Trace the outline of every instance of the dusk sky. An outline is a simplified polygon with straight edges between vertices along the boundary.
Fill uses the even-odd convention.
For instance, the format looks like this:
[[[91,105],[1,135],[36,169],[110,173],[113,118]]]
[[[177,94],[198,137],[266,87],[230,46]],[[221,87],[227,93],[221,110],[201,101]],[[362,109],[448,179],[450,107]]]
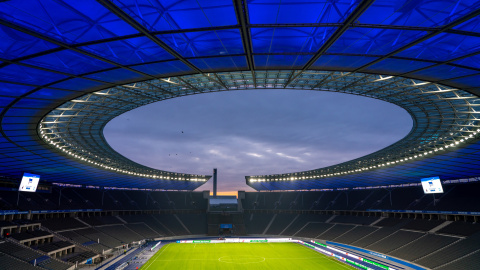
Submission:
[[[136,162],[153,168],[175,172],[212,175],[212,168],[218,168],[219,183],[218,190],[224,194],[241,190],[253,190],[245,184],[245,175],[284,173],[314,169],[336,164],[362,156],[383,148],[406,136],[412,127],[412,120],[406,111],[392,104],[369,98],[338,93],[311,91],[273,90],[243,90],[226,92],[203,94],[172,99],[145,106],[126,113],[109,122],[104,131],[108,143],[119,153]],[[197,190],[213,190],[211,180]]]

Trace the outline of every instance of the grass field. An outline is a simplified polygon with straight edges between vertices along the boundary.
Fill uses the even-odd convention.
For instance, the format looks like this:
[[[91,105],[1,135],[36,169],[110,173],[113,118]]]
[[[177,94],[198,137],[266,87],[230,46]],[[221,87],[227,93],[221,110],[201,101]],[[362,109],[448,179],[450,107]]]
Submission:
[[[327,270],[346,269],[356,269],[334,259],[299,244],[293,243],[247,243],[201,244],[182,244],[172,243],[164,246],[140,269],[144,270],[167,269],[183,270],[184,269],[220,269],[224,270],[233,269],[270,269],[274,270],[285,269],[323,269]]]

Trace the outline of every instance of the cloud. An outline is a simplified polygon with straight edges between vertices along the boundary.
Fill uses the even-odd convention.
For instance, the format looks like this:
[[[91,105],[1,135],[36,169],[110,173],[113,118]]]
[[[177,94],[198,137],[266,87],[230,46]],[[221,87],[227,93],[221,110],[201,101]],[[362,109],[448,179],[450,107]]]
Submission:
[[[287,155],[283,153],[275,153],[279,156],[285,158],[294,160],[298,162],[302,163],[305,161],[301,159],[302,158]]]
[[[225,92],[190,96],[159,102],[136,109],[118,117],[107,124],[104,131],[107,141],[116,151],[138,163],[158,169],[196,174],[211,174],[214,167],[219,169],[219,191],[241,190],[250,190],[245,183],[245,175],[284,173],[314,169],[336,164],[366,155],[387,146],[404,137],[412,128],[412,120],[406,111],[392,104],[368,98],[344,94],[308,91],[268,90],[251,90],[247,91]],[[211,183],[206,183],[200,190],[211,188]]]
[[[246,153],[246,155],[253,156],[254,157],[261,158],[264,156],[256,153]]]

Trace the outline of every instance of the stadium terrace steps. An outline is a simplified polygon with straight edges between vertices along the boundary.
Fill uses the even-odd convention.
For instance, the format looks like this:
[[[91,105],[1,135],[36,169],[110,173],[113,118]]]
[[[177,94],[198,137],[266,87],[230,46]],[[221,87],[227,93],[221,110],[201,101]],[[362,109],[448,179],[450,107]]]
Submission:
[[[423,236],[425,234],[421,233],[408,231],[399,230],[394,233],[370,245],[366,246],[366,248],[384,253],[386,254],[411,242],[418,238]]]
[[[12,234],[11,237],[12,238],[18,241],[20,241],[38,238],[39,237],[46,237],[51,236],[53,235],[49,232],[45,231],[23,231],[25,232],[16,233]]]
[[[114,216],[96,216],[92,217],[79,217],[78,219],[83,222],[89,225],[90,226],[94,226],[113,225],[122,224],[122,223],[119,219]]]
[[[299,231],[293,236],[301,237],[318,238],[316,237],[326,232],[330,229],[335,226],[335,224],[315,222],[309,222]]]
[[[443,223],[434,228],[429,231],[429,233],[435,233],[441,229],[451,224],[454,221],[444,221]]]
[[[283,235],[285,235],[289,236],[294,235],[298,232],[309,222],[325,222],[330,218],[333,216],[331,215],[307,214],[303,215],[299,215],[297,219],[284,230]]]
[[[76,263],[76,262],[80,263],[85,261],[90,258],[97,256],[97,254],[90,251],[86,251],[78,254],[67,259],[68,262],[72,263]]]
[[[435,250],[430,253],[424,255],[420,257],[413,260],[413,262],[419,261],[420,260],[426,257],[435,254],[433,253],[439,252],[449,247],[450,246],[455,244],[465,239],[461,238],[457,238],[457,240],[447,245]]]
[[[49,257],[49,256],[41,252],[19,243],[15,242],[8,238],[7,241],[0,244],[0,253],[6,254],[19,260],[31,265],[36,261],[40,264],[39,265],[45,268],[55,270],[64,270],[70,268],[72,265],[57,259]],[[0,268],[1,269],[16,269],[14,268]],[[18,269],[26,269],[24,268],[15,268]]]
[[[85,228],[89,226],[89,225],[82,222],[74,218],[54,218],[52,219],[46,219],[38,220],[38,222],[40,222],[42,226],[56,232],[75,229]]]
[[[64,270],[68,269],[73,266],[72,265],[68,263],[61,261],[57,261],[50,258],[38,264],[40,266],[47,269],[52,270]]]
[[[75,217],[74,219],[88,227],[92,227],[92,226],[78,217]]]
[[[248,213],[249,214],[244,214],[244,217],[246,229],[248,234],[259,235],[264,233],[266,227],[272,218],[274,214],[255,213],[254,214]]]
[[[271,223],[271,224],[264,234],[269,235],[280,235],[286,228],[297,216],[296,214],[286,214],[281,213],[277,214],[277,219],[276,217],[275,222]]]
[[[146,239],[152,239],[160,237],[160,235],[145,224],[143,223],[134,223],[132,224],[125,224],[126,227],[135,232],[139,234]]]
[[[468,236],[472,235],[478,232],[480,232],[480,224],[475,224],[459,221],[455,221],[442,228],[437,231],[437,233],[448,234],[453,235]]]
[[[126,215],[122,216],[123,221],[124,220],[128,222],[126,223],[143,223],[155,232],[160,236],[168,236],[169,234],[165,232],[166,228],[153,217],[153,215],[145,215],[141,214],[143,215]]]
[[[32,270],[44,270],[44,268],[34,266],[31,264],[21,260],[19,260],[16,258],[7,254],[1,253],[0,254],[0,269],[11,269]]]
[[[351,230],[340,236],[334,239],[335,242],[350,244],[372,233],[377,230],[379,229],[375,227],[363,226],[356,226]]]
[[[95,229],[103,233],[103,234],[108,235],[113,238],[117,239],[122,242],[121,243],[121,244],[125,244],[130,243],[135,241],[139,241],[143,239],[143,237],[135,232],[131,230],[127,227],[123,225],[108,225],[110,226],[106,226],[96,227]],[[113,246],[111,247],[115,247],[117,246]]]
[[[288,224],[279,234],[280,235],[285,235],[285,233],[296,221],[300,216],[300,214],[295,214],[293,218]]]
[[[63,237],[68,240],[78,244],[81,245],[84,243],[91,241],[91,240],[83,236],[78,234],[74,231],[63,231],[56,234],[60,236],[61,237]]]
[[[265,235],[267,231],[275,220],[277,216],[277,214],[274,214],[273,216],[265,228],[265,230],[261,233],[264,235]]]
[[[177,216],[187,228],[190,233],[194,235],[203,235],[207,234],[207,217],[206,213],[200,213],[196,214],[177,214]]]
[[[459,240],[459,238],[430,234],[426,234],[424,237],[420,238],[389,253],[391,255],[403,259],[410,261],[413,261],[422,257],[428,255],[432,253]]]
[[[379,218],[369,225],[373,226],[377,226],[378,223],[385,219],[385,217],[381,217]]]
[[[409,221],[404,219],[390,218],[385,218],[375,224],[375,226],[384,227],[389,227],[400,226],[405,223]]]
[[[455,242],[447,247],[440,250],[422,258],[414,261],[415,263],[434,269],[456,259],[464,256],[476,251],[480,249],[479,243],[480,241],[480,233],[477,233],[467,238],[456,242]]]
[[[362,225],[369,225],[371,224],[378,219],[378,217],[360,216],[351,216],[343,215],[333,216],[335,217],[331,220],[326,222],[337,223],[351,224]]]
[[[35,260],[45,255],[23,245],[8,241],[4,242],[0,243],[0,252],[4,253],[26,262],[34,261]]]
[[[85,229],[75,230],[75,233],[82,236],[86,237],[89,241],[99,241],[99,244],[106,246],[108,249],[116,247],[123,245],[123,243],[119,240],[108,235],[93,228],[89,228]]]
[[[173,214],[164,214],[160,215],[154,215],[155,219],[156,219],[164,225],[168,231],[170,231],[175,235],[179,236],[184,235],[189,235],[188,231],[185,228],[179,221],[177,217]]]
[[[164,223],[166,222],[159,216],[161,215],[152,215],[151,217],[162,227],[165,234],[165,236],[173,236],[178,235],[167,226],[168,224],[168,223]]]
[[[337,217],[336,215],[333,215],[326,220],[325,219],[325,223],[329,223]]]
[[[469,269],[480,269],[480,253],[479,255],[480,250],[478,250],[459,258],[449,262],[441,266],[435,268],[435,269],[442,270],[448,270]]]
[[[443,223],[445,221],[441,220],[436,220],[418,219],[414,219],[405,224],[402,228],[405,229],[411,230],[422,231],[427,232],[437,227]]]
[[[405,243],[401,244],[403,245],[398,245],[392,250],[385,254],[390,254],[398,250],[403,248],[404,247],[409,245],[414,244],[419,241],[422,241],[427,235],[428,234],[424,234],[416,238],[415,237],[412,241]]]
[[[358,240],[351,243],[352,245],[360,247],[366,247],[376,242],[381,240],[386,237],[396,232],[396,229],[389,227],[385,227],[379,229],[368,235]]]
[[[329,241],[334,239],[342,235],[351,230],[356,226],[354,225],[349,225],[339,224],[335,224],[335,225],[324,232],[315,237],[317,239],[329,240]]]
[[[62,249],[63,248],[74,246],[75,245],[67,241],[57,241],[55,242],[49,243],[41,245],[39,245],[37,249],[45,253],[47,253]]]

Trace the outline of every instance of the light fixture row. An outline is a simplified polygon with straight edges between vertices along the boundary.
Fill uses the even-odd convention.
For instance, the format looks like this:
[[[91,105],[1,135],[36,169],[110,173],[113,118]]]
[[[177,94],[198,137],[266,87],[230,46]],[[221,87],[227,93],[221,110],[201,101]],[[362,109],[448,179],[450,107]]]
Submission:
[[[61,151],[65,154],[80,161],[85,162],[103,169],[115,172],[129,175],[134,176],[150,178],[154,179],[171,180],[184,181],[201,182],[205,182],[208,180],[207,176],[201,175],[195,175],[195,177],[179,177],[167,176],[160,174],[151,174],[138,172],[117,167],[110,165],[105,164],[95,159],[89,158],[85,156],[95,156],[91,153],[86,152],[86,155],[78,154],[71,151],[68,147],[64,146],[57,142],[56,142],[46,134],[42,128],[42,125],[40,125],[40,135],[42,139],[50,145],[56,148]]]
[[[249,178],[249,182],[255,183],[256,182],[279,181],[286,181],[309,180],[330,177],[334,177],[344,175],[358,173],[381,168],[398,164],[399,163],[405,162],[424,157],[440,151],[444,151],[450,148],[458,146],[465,143],[474,138],[480,133],[480,129],[478,129],[471,134],[466,137],[452,143],[436,148],[433,150],[427,151],[410,156],[375,165],[363,167],[358,169],[344,171],[326,174],[322,174],[303,176],[280,175],[274,176],[253,176]]]

